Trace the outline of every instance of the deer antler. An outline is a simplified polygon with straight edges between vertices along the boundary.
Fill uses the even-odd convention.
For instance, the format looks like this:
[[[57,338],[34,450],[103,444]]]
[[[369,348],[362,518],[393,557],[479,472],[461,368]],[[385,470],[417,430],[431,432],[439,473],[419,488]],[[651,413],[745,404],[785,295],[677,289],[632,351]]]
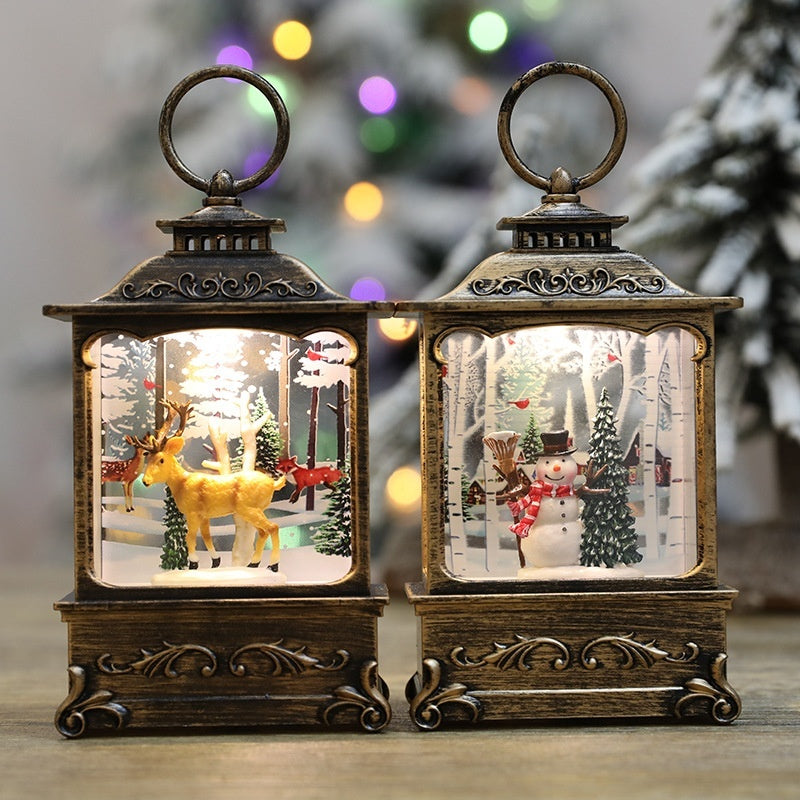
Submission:
[[[193,412],[190,402],[180,404],[170,400],[162,400],[158,401],[167,409],[167,416],[155,435],[148,432],[143,439],[131,436],[125,439],[131,444],[138,447],[142,447],[144,451],[151,454],[162,451],[168,440],[182,434]],[[168,435],[171,425],[177,415],[180,419],[179,427],[172,436]]]

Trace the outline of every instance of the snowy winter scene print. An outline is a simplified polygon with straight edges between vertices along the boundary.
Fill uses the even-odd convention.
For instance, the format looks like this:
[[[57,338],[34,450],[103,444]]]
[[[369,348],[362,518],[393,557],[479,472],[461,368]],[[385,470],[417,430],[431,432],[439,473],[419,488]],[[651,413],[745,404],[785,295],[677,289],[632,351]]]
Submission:
[[[354,347],[345,335],[332,331],[315,332],[300,340],[272,331],[206,328],[140,340],[118,332],[96,340],[91,350],[100,378],[93,382],[95,443],[97,528],[95,533],[98,577],[112,585],[208,585],[325,583],[344,578],[351,568],[351,509],[349,463],[349,395]]]
[[[562,325],[511,330],[492,338],[469,328],[456,330],[440,339],[445,483],[445,540],[448,570],[461,579],[613,579],[682,575],[697,564],[695,424],[695,336],[680,327],[663,327],[646,335],[617,327]]]

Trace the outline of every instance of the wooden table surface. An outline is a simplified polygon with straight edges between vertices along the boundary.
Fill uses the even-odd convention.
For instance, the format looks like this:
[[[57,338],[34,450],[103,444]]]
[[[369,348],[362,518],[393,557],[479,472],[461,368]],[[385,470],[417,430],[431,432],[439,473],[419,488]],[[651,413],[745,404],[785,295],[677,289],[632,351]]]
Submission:
[[[734,616],[730,617],[728,678],[743,698],[743,714],[733,726],[607,723],[453,728],[431,733],[418,732],[409,719],[403,689],[415,668],[415,618],[404,598],[395,598],[381,621],[380,671],[390,688],[394,717],[388,729],[380,734],[316,731],[306,733],[263,731],[225,734],[145,735],[64,740],[53,727],[54,711],[67,692],[66,629],[51,605],[71,588],[70,569],[4,568],[0,569],[4,613],[0,623],[0,798],[70,798],[114,800],[154,797],[169,799],[222,797],[232,800],[403,798],[587,798],[800,798],[800,616]]]

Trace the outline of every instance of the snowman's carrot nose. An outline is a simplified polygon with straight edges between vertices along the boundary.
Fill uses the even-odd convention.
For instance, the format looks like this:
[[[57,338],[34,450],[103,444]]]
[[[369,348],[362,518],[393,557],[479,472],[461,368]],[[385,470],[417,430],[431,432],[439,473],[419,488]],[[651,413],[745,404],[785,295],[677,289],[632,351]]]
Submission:
[[[557,464],[553,466],[553,471],[557,472],[561,471],[561,466]]]

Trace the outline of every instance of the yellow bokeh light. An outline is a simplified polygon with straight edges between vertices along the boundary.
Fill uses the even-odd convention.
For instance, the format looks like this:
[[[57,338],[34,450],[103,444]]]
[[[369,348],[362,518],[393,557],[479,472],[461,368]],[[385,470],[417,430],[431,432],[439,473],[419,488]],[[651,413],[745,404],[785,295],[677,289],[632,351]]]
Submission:
[[[303,58],[311,49],[312,37],[310,31],[304,24],[296,20],[289,20],[278,25],[273,34],[273,46],[277,54],[286,60],[295,60]]]
[[[413,336],[417,328],[417,324],[416,320],[393,317],[378,320],[378,327],[381,334],[388,340],[400,342],[408,339]]]
[[[347,214],[355,220],[364,222],[374,220],[381,212],[383,205],[383,195],[379,188],[370,182],[363,181],[352,185],[347,191],[344,197],[344,206]]]
[[[392,473],[387,482],[385,491],[388,503],[396,511],[406,512],[415,509],[419,504],[421,497],[421,479],[419,471],[411,467],[400,467]]]

